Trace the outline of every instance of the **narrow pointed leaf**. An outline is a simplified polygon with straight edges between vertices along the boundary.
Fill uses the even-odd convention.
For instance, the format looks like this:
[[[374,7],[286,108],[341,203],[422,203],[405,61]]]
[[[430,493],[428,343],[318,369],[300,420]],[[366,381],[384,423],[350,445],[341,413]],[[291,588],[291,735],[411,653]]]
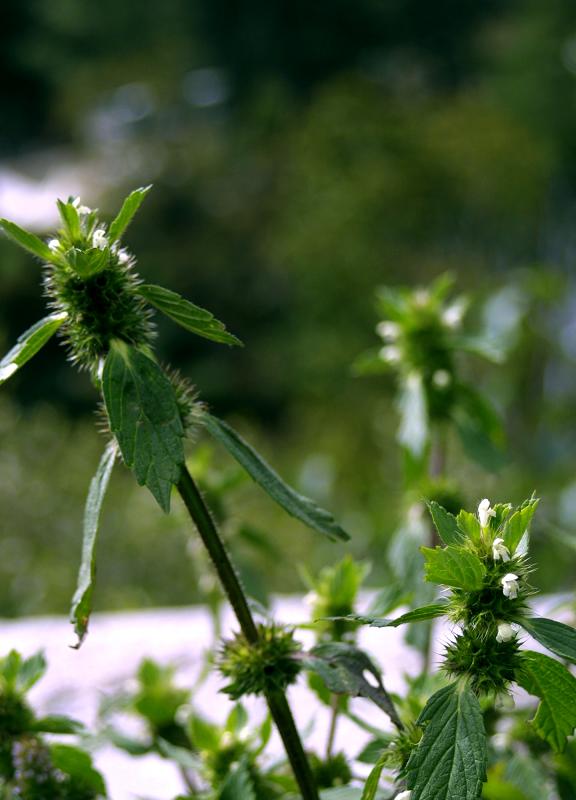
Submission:
[[[480,559],[474,553],[459,547],[450,546],[443,548],[437,548],[433,549],[424,547],[420,548],[425,558],[425,577],[427,581],[469,591],[476,591],[482,588],[484,578],[486,570]]]
[[[77,242],[81,236],[80,218],[77,210],[71,201],[66,203],[59,200],[57,201],[59,212],[67,232],[70,238],[73,242]]]
[[[514,553],[517,549],[524,535],[527,531],[539,501],[536,498],[524,506],[520,508],[506,521],[502,535],[505,545],[509,548],[510,553]]]
[[[38,237],[30,232],[20,227],[16,224],[6,219],[0,219],[0,225],[8,237],[24,249],[46,262],[53,262],[55,257],[54,253],[50,249],[47,244]]]
[[[531,618],[519,620],[522,627],[535,639],[546,648],[560,657],[576,663],[576,630],[572,627],[556,621],[545,618]]]
[[[442,616],[446,613],[447,603],[436,603],[414,609],[394,619],[353,614],[342,617],[334,617],[328,618],[336,620],[341,619],[358,622],[364,624],[377,628],[392,627],[397,627],[401,625],[416,622],[430,620]]]
[[[84,732],[84,727],[83,723],[68,717],[60,715],[49,715],[35,720],[31,729],[37,732],[59,734],[78,734]]]
[[[213,437],[220,442],[264,491],[290,515],[295,517],[309,527],[322,533],[332,539],[345,541],[350,538],[329,512],[321,508],[310,499],[299,494],[284,482],[280,477],[244,439],[225,422],[209,414],[204,414],[203,419],[204,426]]]
[[[382,754],[367,777],[361,797],[361,800],[375,800],[377,793],[382,772],[386,763],[386,757]]]
[[[22,366],[30,360],[48,341],[59,328],[67,317],[66,312],[50,315],[37,322],[18,338],[16,345],[0,360],[0,386]]]
[[[186,330],[216,342],[229,345],[238,345],[242,346],[242,342],[226,330],[225,325],[214,317],[212,313],[190,302],[177,293],[159,286],[147,284],[139,287],[138,292],[144,299]]]
[[[438,503],[430,500],[427,504],[429,510],[435,527],[443,543],[448,545],[461,543],[464,537],[455,517]]]
[[[148,193],[152,187],[150,186],[137,189],[130,193],[124,201],[119,213],[110,225],[108,235],[109,240],[111,244],[119,239],[123,234]]]
[[[138,483],[147,486],[163,510],[169,512],[171,488],[179,480],[184,459],[183,438],[184,432],[173,386],[156,362],[136,349],[116,340],[107,356],[103,372],[102,387],[106,408],[112,431],[116,438],[125,464],[133,471]]]
[[[486,779],[486,768],[487,760],[486,737],[479,701],[469,688],[453,683],[434,694],[427,703],[418,720],[418,724],[424,727],[423,737],[411,755],[406,768],[407,785],[411,792],[411,800],[479,800],[483,783]]]
[[[78,579],[77,588],[72,601],[71,614],[71,621],[78,639],[75,649],[80,647],[87,633],[89,620],[92,608],[92,599],[95,575],[95,546],[97,537],[100,514],[102,505],[117,454],[117,442],[112,442],[107,447],[102,457],[96,473],[91,482],[85,508],[82,553],[81,563]]]
[[[538,734],[547,741],[555,752],[562,752],[565,748],[568,736],[572,734],[576,726],[576,678],[559,662],[543,654],[527,650],[523,654],[523,667],[515,680],[528,692],[541,700],[534,718],[531,722]]]

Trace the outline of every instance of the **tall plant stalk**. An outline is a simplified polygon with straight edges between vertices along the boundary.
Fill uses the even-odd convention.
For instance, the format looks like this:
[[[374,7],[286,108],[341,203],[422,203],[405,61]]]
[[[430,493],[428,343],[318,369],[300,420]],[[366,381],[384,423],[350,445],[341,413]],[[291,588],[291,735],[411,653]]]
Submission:
[[[225,593],[233,609],[243,634],[250,645],[256,645],[260,637],[243,588],[210,512],[190,472],[184,466],[177,488],[189,514],[205,546],[219,578]],[[320,800],[310,767],[285,694],[279,690],[266,692],[266,700],[272,717],[280,734],[303,800]]]

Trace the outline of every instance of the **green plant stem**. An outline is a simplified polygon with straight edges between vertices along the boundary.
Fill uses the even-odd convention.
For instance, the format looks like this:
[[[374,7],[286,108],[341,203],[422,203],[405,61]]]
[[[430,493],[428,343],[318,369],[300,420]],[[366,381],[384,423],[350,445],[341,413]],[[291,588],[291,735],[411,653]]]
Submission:
[[[326,758],[329,759],[332,757],[335,740],[336,731],[340,708],[340,697],[334,693],[331,697],[331,717],[326,748]]]
[[[235,613],[242,632],[249,643],[256,644],[260,637],[238,575],[231,561],[208,508],[188,470],[184,466],[177,488],[182,499],[211,559],[227,597]],[[319,800],[319,796],[309,764],[286,697],[281,691],[268,691],[266,697],[270,712],[282,739],[289,760],[301,793],[303,800]]]

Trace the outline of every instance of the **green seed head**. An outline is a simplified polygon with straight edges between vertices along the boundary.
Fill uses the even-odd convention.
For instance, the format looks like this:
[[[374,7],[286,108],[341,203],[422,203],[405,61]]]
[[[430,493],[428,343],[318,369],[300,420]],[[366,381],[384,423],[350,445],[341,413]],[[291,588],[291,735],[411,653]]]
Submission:
[[[488,633],[466,628],[446,649],[443,665],[443,669],[455,677],[465,677],[469,680],[472,690],[478,695],[495,695],[507,692],[521,664],[519,641],[514,637],[508,641],[497,641],[498,628],[496,626]]]

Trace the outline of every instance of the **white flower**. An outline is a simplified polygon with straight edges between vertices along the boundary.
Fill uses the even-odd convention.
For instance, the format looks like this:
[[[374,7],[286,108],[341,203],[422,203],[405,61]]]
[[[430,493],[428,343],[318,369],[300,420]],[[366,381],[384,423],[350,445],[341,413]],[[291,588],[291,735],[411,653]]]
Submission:
[[[129,262],[130,260],[130,256],[128,252],[124,249],[121,249],[117,251],[117,257],[120,264],[125,264]]]
[[[503,588],[503,592],[504,596],[510,599],[516,599],[518,595],[518,576],[512,573],[508,573],[501,579],[501,583]]]
[[[94,231],[92,239],[92,243],[93,247],[101,250],[105,249],[108,245],[108,240],[105,234],[104,229],[99,228]]]
[[[8,379],[18,369],[18,365],[14,362],[11,362],[4,367],[0,367],[0,384]]]
[[[410,800],[412,794],[410,790],[406,791],[404,791],[397,795],[396,796],[395,800]]]
[[[459,299],[445,309],[442,315],[442,320],[445,326],[451,329],[459,328],[465,313],[467,304],[464,299]]]
[[[478,507],[478,515],[481,527],[484,528],[488,525],[490,517],[495,517],[496,513],[490,506],[490,501],[485,498],[480,503]]]
[[[437,370],[433,373],[432,380],[433,384],[438,388],[445,388],[450,385],[452,380],[451,375],[447,370],[441,369],[442,370]]]
[[[72,204],[80,215],[86,215],[90,214],[92,210],[88,207],[81,204],[80,197],[76,197],[72,202]]]
[[[381,348],[379,352],[380,359],[384,361],[391,364],[398,363],[401,358],[401,353],[398,347],[392,345],[388,345]]]
[[[55,251],[60,247],[60,243],[58,239],[53,239],[48,242],[48,246],[50,250],[54,252]]]
[[[505,622],[498,623],[498,631],[495,639],[499,642],[508,642],[514,637],[515,633],[512,627],[509,623]]]
[[[382,339],[394,341],[400,333],[400,327],[397,322],[389,321],[381,321],[376,327],[376,332]]]
[[[504,541],[501,537],[497,537],[492,544],[493,558],[496,562],[501,559],[504,563],[510,561],[510,553],[508,547],[504,546]]]

